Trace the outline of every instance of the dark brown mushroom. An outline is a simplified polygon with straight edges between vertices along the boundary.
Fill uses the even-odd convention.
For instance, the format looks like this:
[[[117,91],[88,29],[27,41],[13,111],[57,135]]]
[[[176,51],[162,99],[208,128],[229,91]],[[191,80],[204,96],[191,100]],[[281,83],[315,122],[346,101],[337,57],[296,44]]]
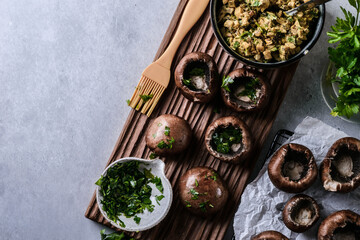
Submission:
[[[249,131],[247,126],[242,120],[237,117],[233,116],[226,116],[218,119],[209,125],[206,131],[205,136],[205,143],[206,147],[210,154],[219,159],[225,161],[235,163],[239,163],[243,159],[247,158],[252,148],[252,138]]]
[[[205,103],[210,101],[215,95],[219,87],[220,83],[218,80],[218,72],[217,67],[212,57],[205,53],[199,52],[194,52],[184,56],[178,64],[175,70],[175,83],[177,87],[185,97],[192,101]]]
[[[313,155],[311,151],[306,147],[302,145],[298,144],[291,143],[283,146],[278,150],[274,154],[271,159],[268,166],[268,172],[270,179],[275,186],[281,190],[291,193],[299,193],[305,190],[311,186],[315,181],[318,175],[318,171],[316,163]]]
[[[180,198],[185,207],[191,212],[198,215],[205,217],[209,216],[217,212],[221,211],[225,205],[228,199],[229,194],[227,188],[221,178],[216,172],[215,170],[207,167],[197,167],[189,170],[180,178],[179,184]]]
[[[152,122],[147,130],[146,137],[146,143],[149,148],[156,154],[161,156],[165,156],[180,153],[184,151],[190,144],[192,135],[190,126],[185,120],[179,117],[170,114],[166,114],[158,117]]]
[[[265,231],[251,238],[251,240],[289,240],[288,238],[279,232],[275,231]]]
[[[360,184],[360,140],[350,137],[345,137],[347,138],[342,138],[336,141],[329,150],[326,156],[321,165],[321,179],[325,190],[329,191],[345,193],[355,190]]]
[[[318,233],[318,240],[360,240],[360,215],[352,211],[348,210],[342,210],[331,214],[322,222],[319,228]]]
[[[222,85],[221,93],[223,100],[227,106],[238,112],[245,111],[251,111],[260,109],[265,107],[268,102],[270,94],[270,86],[267,79],[261,73],[241,68],[233,71],[224,77]]]
[[[303,194],[299,194],[292,197],[286,204],[282,212],[284,224],[291,230],[299,233],[304,232],[310,228],[316,223],[320,216],[320,209],[317,203],[314,199],[309,196]]]

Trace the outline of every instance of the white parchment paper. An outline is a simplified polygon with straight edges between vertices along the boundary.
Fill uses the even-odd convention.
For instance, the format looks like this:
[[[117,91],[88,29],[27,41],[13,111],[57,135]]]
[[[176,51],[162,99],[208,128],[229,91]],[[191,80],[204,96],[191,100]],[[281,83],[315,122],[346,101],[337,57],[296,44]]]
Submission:
[[[333,212],[344,209],[349,209],[360,214],[360,190],[345,194],[328,192],[323,189],[319,176],[315,184],[303,193],[313,197],[319,204],[321,211],[320,218],[316,225],[306,232],[299,234],[290,231],[284,224],[282,220],[282,210],[285,204],[294,194],[285,193],[275,187],[271,182],[268,176],[267,169],[269,158],[256,179],[248,185],[243,194],[240,205],[235,215],[234,222],[234,226],[235,236],[237,240],[248,240],[253,236],[263,231],[270,230],[275,230],[280,232],[291,239],[302,240],[307,239],[316,239],[318,227],[324,218]],[[313,154],[319,167],[328,150],[337,139],[348,136],[345,133],[333,128],[314,118],[307,117],[298,125],[293,136],[286,142],[291,142],[301,144],[309,148]]]

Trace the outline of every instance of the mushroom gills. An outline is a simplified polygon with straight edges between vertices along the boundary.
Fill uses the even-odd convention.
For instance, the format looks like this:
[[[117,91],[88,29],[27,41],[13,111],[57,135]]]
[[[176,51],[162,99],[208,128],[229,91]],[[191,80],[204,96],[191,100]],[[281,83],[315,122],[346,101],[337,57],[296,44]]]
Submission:
[[[202,76],[192,76],[190,77],[192,85],[198,90],[206,91],[208,88],[208,84],[206,82],[206,76],[204,75]]]
[[[343,183],[351,181],[356,176],[360,175],[360,153],[344,148],[338,152],[337,156],[332,159],[331,162],[331,172],[330,172],[332,179],[332,181],[337,181],[335,182]]]
[[[308,208],[303,208],[299,210],[299,211],[296,215],[294,221],[300,224],[301,225],[307,225],[311,223],[312,221],[312,210]]]
[[[304,165],[298,161],[294,160],[289,160],[291,161],[286,161],[284,164],[283,170],[284,176],[290,177],[289,178],[290,180],[297,181],[301,179],[304,171]]]
[[[338,160],[333,162],[333,163],[340,175],[341,175],[348,178],[352,176],[354,174],[353,169],[353,161],[351,156],[349,155],[342,155]]]
[[[340,227],[335,230],[333,235],[333,239],[336,240],[359,240],[360,238],[360,227],[352,223],[347,223],[345,227]]]

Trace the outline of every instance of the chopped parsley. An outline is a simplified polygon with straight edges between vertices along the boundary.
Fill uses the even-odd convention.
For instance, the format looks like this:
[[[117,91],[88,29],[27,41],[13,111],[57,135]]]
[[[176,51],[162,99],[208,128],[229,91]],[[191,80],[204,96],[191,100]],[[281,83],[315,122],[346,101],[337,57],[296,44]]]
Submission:
[[[190,202],[185,200],[186,204],[187,204],[186,207],[189,207],[187,208],[192,207],[190,203]]]
[[[193,200],[197,200],[199,198],[199,194],[195,189],[191,188],[189,193],[192,195],[191,199]]]
[[[192,86],[191,79],[183,79],[182,81],[184,85],[188,86]]]
[[[236,50],[240,45],[241,44],[237,41],[235,41],[235,44],[234,42],[233,46]]]
[[[158,195],[160,196],[155,196],[156,201],[158,204],[159,205],[161,204],[159,203],[164,197],[164,195]]]
[[[170,128],[167,126],[165,126],[165,129],[164,134],[167,136],[169,136],[170,132]]]
[[[131,238],[126,235],[123,232],[121,233],[114,232],[110,234],[105,234],[105,229],[104,229],[100,231],[101,239],[102,240],[136,240],[133,238]]]
[[[248,96],[252,101],[256,101],[256,91],[257,89],[260,85],[260,80],[257,78],[249,78],[249,80],[245,85],[245,89],[237,95],[240,96]]]
[[[209,200],[202,202],[199,204],[200,209],[204,212],[206,212],[206,206],[209,202]]]
[[[128,99],[126,100],[128,107],[130,104],[130,100]]]
[[[140,97],[144,102],[145,103],[151,99],[153,98],[154,94],[149,94],[151,95],[139,95]]]
[[[252,1],[251,6],[253,7],[257,7],[261,5],[260,1],[258,0],[254,0],[256,1]]]
[[[205,74],[205,72],[203,68],[194,68],[190,70],[189,75],[192,76],[204,76]]]
[[[229,76],[223,76],[222,83],[221,87],[225,89],[226,91],[230,92],[230,90],[229,86],[233,83],[234,83],[234,79],[233,79]]]
[[[215,150],[218,152],[226,154],[230,152],[231,150],[231,145],[240,143],[242,139],[242,134],[240,129],[232,126],[229,126],[225,128],[217,128],[212,137],[212,144]]]
[[[120,226],[125,227],[125,224],[118,218],[123,215],[128,218],[132,218],[139,225],[141,218],[136,215],[147,210],[151,213],[155,207],[150,199],[152,189],[149,185],[149,183],[153,183],[162,194],[163,188],[160,178],[155,176],[151,173],[151,170],[144,168],[143,172],[139,170],[140,161],[130,161],[123,163],[117,163],[107,170],[106,175],[101,176],[96,183],[100,188],[100,193],[104,199],[101,200],[102,208],[110,219],[115,222],[119,223]]]
[[[172,149],[172,146],[174,145],[172,145],[175,141],[173,137],[170,138],[172,139],[167,139],[168,144],[167,142],[166,144],[164,140],[163,140],[158,143],[157,147],[161,148],[159,149],[169,148],[167,149]]]
[[[195,186],[198,187],[199,185],[198,181],[197,180],[196,178],[195,181]]]
[[[209,177],[213,180],[216,181],[217,179],[217,174],[214,172],[212,172],[213,175]]]
[[[155,153],[153,152],[152,152],[149,157],[150,159],[154,159],[159,156]]]

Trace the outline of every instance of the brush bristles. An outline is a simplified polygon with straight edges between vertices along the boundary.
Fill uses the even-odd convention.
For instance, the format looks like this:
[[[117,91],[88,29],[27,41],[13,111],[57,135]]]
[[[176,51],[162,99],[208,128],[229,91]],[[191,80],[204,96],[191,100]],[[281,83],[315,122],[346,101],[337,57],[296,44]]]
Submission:
[[[145,114],[148,116],[150,116],[153,110],[157,104],[161,96],[165,89],[163,86],[148,78],[144,76],[142,76],[137,86],[131,99],[130,98],[129,106],[137,110],[141,109],[141,113]],[[141,95],[152,95],[152,98],[145,102],[144,101],[140,96]]]

